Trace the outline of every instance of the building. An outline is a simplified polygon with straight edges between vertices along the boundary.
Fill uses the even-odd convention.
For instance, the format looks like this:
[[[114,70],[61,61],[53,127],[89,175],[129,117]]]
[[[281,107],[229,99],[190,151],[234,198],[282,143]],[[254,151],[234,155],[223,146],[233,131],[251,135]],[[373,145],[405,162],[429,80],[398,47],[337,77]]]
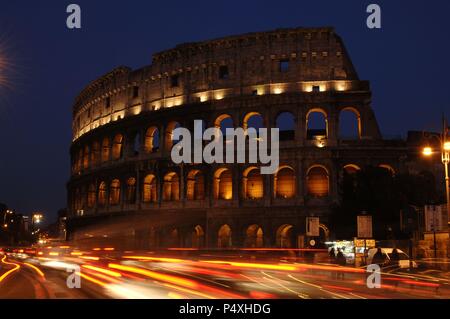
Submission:
[[[88,85],[78,96],[73,107],[72,175],[68,184],[68,209],[67,232],[69,238],[79,241],[104,238],[126,247],[144,248],[167,247],[301,247],[305,244],[306,216],[320,217],[321,238],[329,236],[328,218],[331,205],[339,201],[338,184],[344,170],[353,172],[366,165],[380,166],[394,173],[406,169],[407,144],[403,141],[383,140],[371,104],[371,93],[369,81],[360,80],[342,41],[333,28],[284,29],[233,36],[204,42],[183,44],[154,55],[152,64],[137,70],[119,67]],[[274,175],[261,175],[257,166],[242,164],[207,164],[176,165],[171,161],[172,131],[179,126],[193,129],[194,120],[203,119],[205,127],[280,127],[280,167]],[[355,134],[350,138],[340,130],[343,115],[353,119]]]

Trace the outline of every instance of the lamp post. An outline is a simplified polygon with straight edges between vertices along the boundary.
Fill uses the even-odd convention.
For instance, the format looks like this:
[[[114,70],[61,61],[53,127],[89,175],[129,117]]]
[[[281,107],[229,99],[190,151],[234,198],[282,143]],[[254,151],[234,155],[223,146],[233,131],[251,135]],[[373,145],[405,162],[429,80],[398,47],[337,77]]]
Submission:
[[[446,199],[447,209],[447,216],[450,217],[450,183],[449,174],[450,152],[450,140],[448,136],[449,129],[447,123],[445,119],[443,119],[443,128],[440,136],[432,135],[432,137],[437,138],[439,142],[440,146],[441,160],[444,166],[445,176]],[[434,151],[431,145],[423,148],[422,155],[429,157],[433,155]]]

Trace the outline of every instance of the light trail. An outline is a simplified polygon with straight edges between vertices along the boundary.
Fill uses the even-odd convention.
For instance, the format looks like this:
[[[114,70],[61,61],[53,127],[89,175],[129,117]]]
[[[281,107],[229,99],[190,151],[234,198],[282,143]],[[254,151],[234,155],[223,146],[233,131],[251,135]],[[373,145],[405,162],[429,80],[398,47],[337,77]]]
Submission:
[[[183,286],[185,287],[194,288],[194,289],[198,288],[198,284],[194,281],[181,278],[180,277],[163,274],[152,271],[146,269],[129,266],[126,266],[118,264],[114,264],[110,263],[112,264],[108,264],[108,267],[114,269],[130,272],[138,274],[157,280]]]
[[[218,264],[229,265],[234,267],[247,268],[261,269],[272,270],[280,270],[293,271],[297,270],[297,268],[293,266],[282,265],[274,264],[265,264],[251,263],[231,262],[225,261],[221,261],[203,260],[205,261],[200,261],[206,263]]]
[[[203,298],[210,299],[218,299],[213,296],[190,289],[177,286],[169,284],[163,284],[163,286],[177,290],[183,292],[195,295]]]
[[[190,262],[190,260],[186,260],[171,258],[162,258],[156,257],[138,256],[124,256],[121,258],[128,259],[138,260],[149,261],[167,262],[170,263],[179,263]]]
[[[123,276],[118,272],[112,271],[107,269],[95,266],[87,265],[82,265],[82,268],[84,268],[98,272],[109,276],[117,278]]]
[[[36,266],[29,263],[24,262],[26,263],[23,264],[29,267],[35,271],[39,276],[45,278],[45,276],[43,272],[37,267]]]
[[[77,274],[81,277],[87,280],[100,286],[104,288],[107,287],[107,284],[101,281],[87,275],[81,272],[77,272],[76,274]]]
[[[11,274],[20,269],[22,267],[19,264],[7,262],[5,261],[7,256],[6,255],[2,258],[1,262],[7,265],[13,265],[14,267],[14,268],[6,272],[1,276],[0,277],[0,283],[5,279]]]

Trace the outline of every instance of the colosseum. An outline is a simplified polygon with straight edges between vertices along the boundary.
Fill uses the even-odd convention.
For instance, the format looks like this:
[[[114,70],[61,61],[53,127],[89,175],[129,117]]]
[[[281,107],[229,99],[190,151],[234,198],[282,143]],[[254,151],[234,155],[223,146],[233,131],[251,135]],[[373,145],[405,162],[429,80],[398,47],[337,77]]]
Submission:
[[[306,241],[306,217],[320,217],[320,237],[327,238],[332,230],[329,226],[330,207],[339,201],[338,185],[344,171],[353,172],[366,165],[380,166],[394,172],[404,169],[402,160],[406,149],[382,138],[371,104],[371,89],[368,81],[360,80],[342,40],[331,27],[283,29],[232,36],[203,42],[182,44],[172,49],[154,54],[151,65],[135,70],[125,67],[119,67],[89,84],[78,96],[73,107],[72,175],[68,185],[68,235],[73,240],[116,237],[118,246],[143,248],[191,247],[226,248],[231,247],[303,247]],[[226,128],[231,127],[264,127],[280,129],[280,166],[274,175],[261,175],[257,165],[235,164],[173,164],[170,154],[173,145],[172,132],[177,127],[193,128],[194,120],[203,120],[204,127]],[[352,120],[356,132],[349,137],[341,131],[343,115]]]

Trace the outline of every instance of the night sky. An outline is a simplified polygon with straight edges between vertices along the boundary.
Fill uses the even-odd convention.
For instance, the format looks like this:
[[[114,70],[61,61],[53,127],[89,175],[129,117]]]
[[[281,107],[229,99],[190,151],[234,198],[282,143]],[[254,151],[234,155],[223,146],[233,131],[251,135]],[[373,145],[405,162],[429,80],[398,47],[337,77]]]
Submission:
[[[140,1],[136,0],[120,1],[55,1],[38,1],[3,1],[0,5],[0,53],[8,65],[7,82],[0,81],[0,201],[24,214],[39,210],[45,212],[48,221],[54,217],[58,209],[66,206],[66,183],[69,177],[69,149],[71,141],[71,109],[74,98],[89,82],[120,65],[125,65],[135,68],[150,64],[152,53],[171,48],[180,43],[205,40],[229,35],[287,27],[299,27],[334,26],[343,39],[361,79],[372,81],[373,107],[384,136],[405,135],[408,130],[439,130],[441,112],[450,113],[450,52],[448,16],[450,9],[450,1],[349,1],[324,0],[294,1]],[[70,30],[66,28],[66,6],[71,3],[78,3],[82,9],[82,30]],[[382,9],[382,30],[369,30],[366,25],[366,5],[376,2]]]

